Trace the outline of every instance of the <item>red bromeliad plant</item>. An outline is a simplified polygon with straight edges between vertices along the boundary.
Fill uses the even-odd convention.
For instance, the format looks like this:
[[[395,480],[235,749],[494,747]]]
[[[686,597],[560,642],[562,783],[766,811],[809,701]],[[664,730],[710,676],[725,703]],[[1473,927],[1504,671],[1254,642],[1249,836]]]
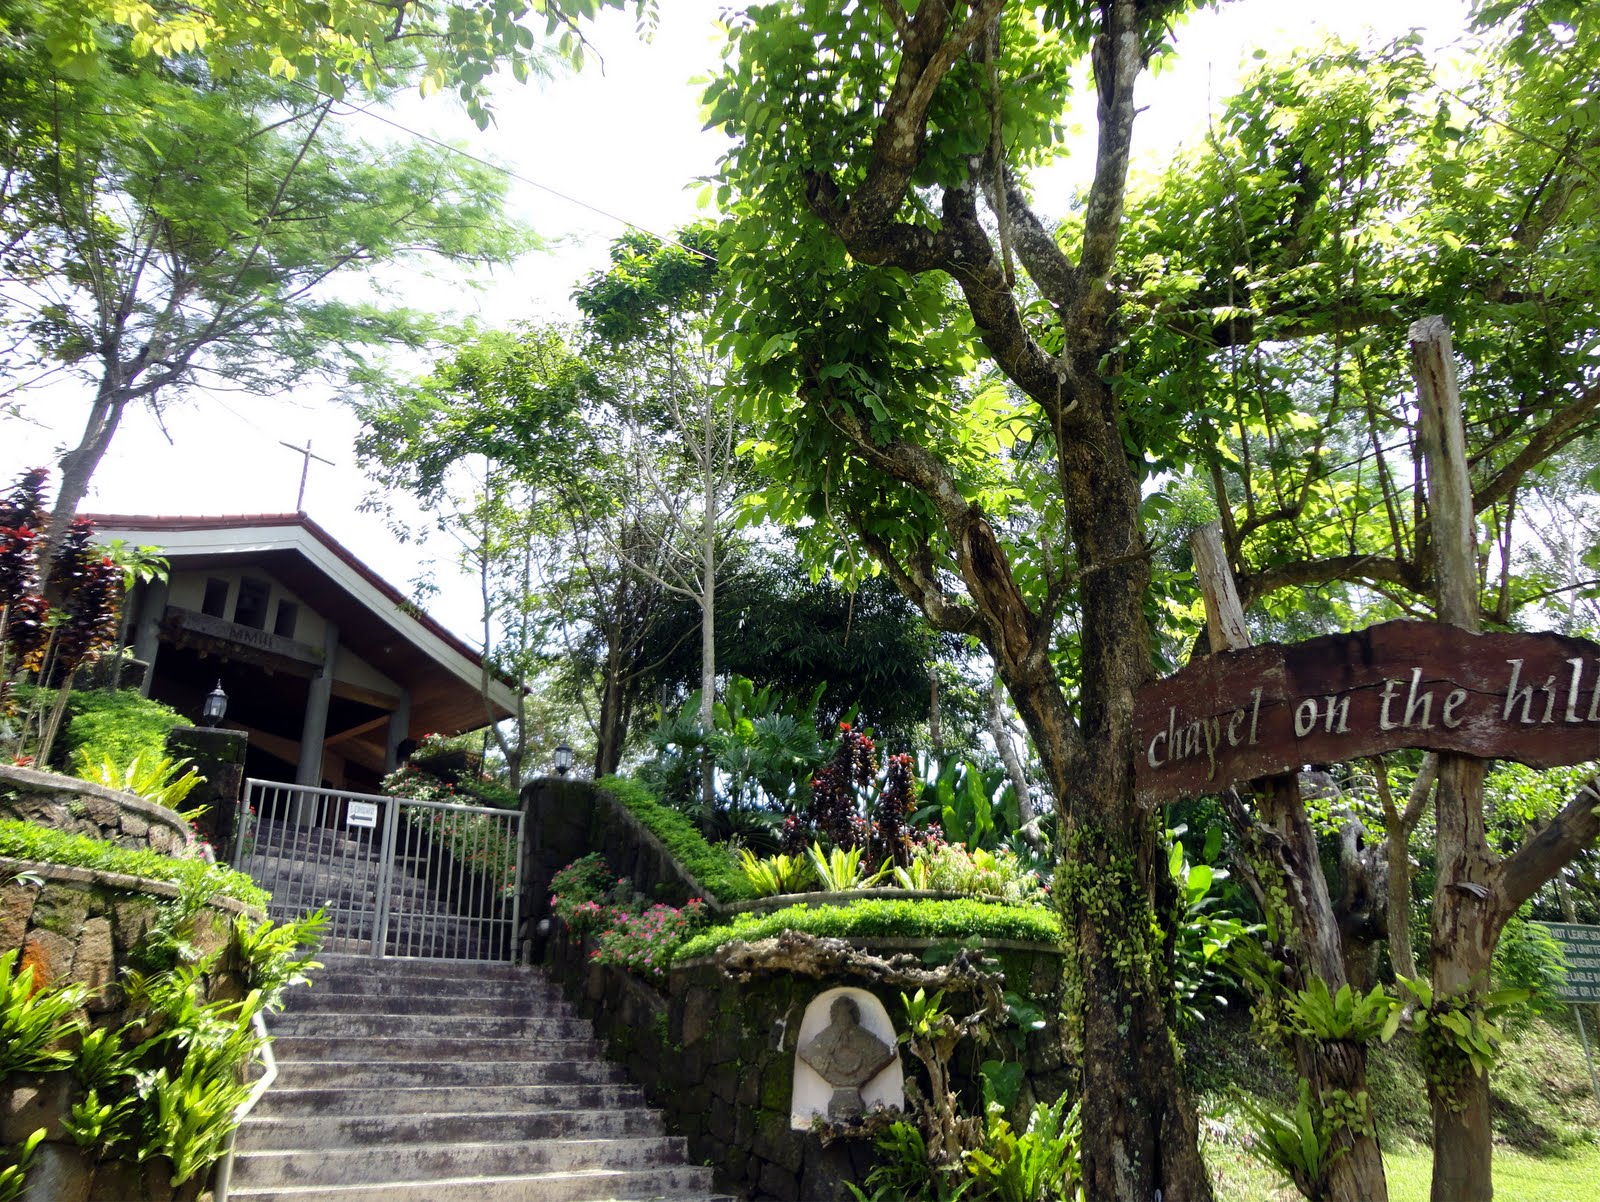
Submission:
[[[86,519],[76,519],[68,529],[48,581],[41,584],[39,570],[46,551],[37,532],[44,518],[43,493],[47,472],[37,468],[24,473],[10,494],[0,500],[0,720],[11,716],[14,684],[30,676],[42,687],[59,689],[47,713],[28,716],[39,722],[35,760],[46,762],[64,712],[73,676],[82,664],[115,641],[122,591],[122,571],[91,540],[94,526]]]

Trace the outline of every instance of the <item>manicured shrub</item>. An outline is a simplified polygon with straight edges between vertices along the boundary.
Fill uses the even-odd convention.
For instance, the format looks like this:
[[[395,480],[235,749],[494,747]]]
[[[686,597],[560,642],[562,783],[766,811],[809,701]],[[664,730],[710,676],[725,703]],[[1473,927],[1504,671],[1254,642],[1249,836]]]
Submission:
[[[1056,913],[1048,909],[963,900],[866,899],[843,906],[812,907],[804,903],[763,914],[745,913],[696,934],[678,948],[678,960],[708,954],[732,940],[754,941],[775,936],[788,928],[820,936],[847,938],[888,937],[947,939],[1000,939],[1055,944],[1061,941],[1061,928]]]
[[[616,799],[662,842],[673,856],[709,894],[722,901],[747,899],[757,896],[729,851],[710,845],[690,819],[658,801],[645,787],[634,781],[613,776],[600,779],[595,783]]]
[[[96,690],[73,691],[68,703],[68,721],[63,738],[64,762],[75,764],[84,758],[95,764],[106,762],[125,766],[137,757],[147,764],[166,756],[166,735],[173,727],[189,725],[188,720],[170,707],[140,696],[132,690],[122,690],[112,693]]]

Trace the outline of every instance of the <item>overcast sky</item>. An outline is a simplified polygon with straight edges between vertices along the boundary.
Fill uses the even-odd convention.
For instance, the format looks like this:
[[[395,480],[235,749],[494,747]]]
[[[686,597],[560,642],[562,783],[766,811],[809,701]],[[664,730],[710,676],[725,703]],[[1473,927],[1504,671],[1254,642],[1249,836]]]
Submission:
[[[441,100],[408,101],[390,116],[406,126],[462,142],[516,171],[512,211],[559,245],[551,252],[530,257],[471,292],[441,279],[417,289],[490,323],[571,316],[568,296],[579,279],[604,265],[606,248],[628,221],[663,234],[695,216],[699,179],[712,173],[723,144],[718,134],[702,132],[696,78],[710,72],[723,42],[715,21],[726,0],[662,0],[660,28],[648,46],[635,37],[631,20],[609,12],[591,36],[600,56],[582,74],[531,87],[502,89],[497,127],[483,135]],[[357,470],[350,447],[356,425],[330,388],[312,383],[293,396],[265,398],[201,393],[167,408],[161,425],[144,410],[129,415],[91,485],[85,511],[151,514],[281,513],[294,510],[303,459],[279,442],[312,446],[335,466],[312,463],[305,504],[309,515],[403,591],[434,560],[443,591],[427,608],[470,640],[478,623],[472,583],[452,581],[450,544],[438,536],[423,546],[394,544],[380,519],[357,510],[370,485]],[[1135,160],[1153,170],[1181,143],[1195,140],[1257,46],[1271,53],[1332,34],[1348,38],[1389,37],[1419,26],[1433,45],[1447,45],[1462,35],[1467,0],[1235,0],[1216,12],[1199,13],[1179,34],[1179,64],[1142,84]],[[32,422],[4,421],[0,473],[8,481],[28,466],[49,463],[82,429],[86,388],[68,386],[34,398],[25,411]],[[1093,158],[1092,121],[1085,119],[1086,137],[1069,164],[1047,184],[1068,194]],[[374,140],[397,136],[393,128],[363,117]]]

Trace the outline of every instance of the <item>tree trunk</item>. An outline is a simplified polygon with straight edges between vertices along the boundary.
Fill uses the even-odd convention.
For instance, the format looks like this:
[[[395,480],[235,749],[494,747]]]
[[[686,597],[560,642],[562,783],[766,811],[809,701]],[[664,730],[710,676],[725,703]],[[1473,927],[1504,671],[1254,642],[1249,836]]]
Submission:
[[[1017,799],[1019,826],[1025,832],[1035,821],[1036,815],[1029,792],[1029,785],[1024,768],[1002,711],[1001,682],[998,674],[992,679],[988,714],[990,734]],[[1034,827],[1030,845],[1038,836],[1037,828]]]
[[[1479,1012],[1495,944],[1507,913],[1500,905],[1498,859],[1487,845],[1482,792],[1486,762],[1468,756],[1440,754],[1436,800],[1436,882],[1431,939],[1431,975],[1435,1007],[1464,1005],[1469,1016]],[[1418,394],[1418,441],[1422,454],[1435,552],[1439,619],[1477,633],[1480,625],[1476,530],[1451,338],[1444,319],[1430,316],[1413,324],[1408,335]],[[1428,1078],[1434,1130],[1432,1202],[1490,1202],[1493,1194],[1491,1171],[1492,1143],[1487,1072],[1475,1073],[1454,1053],[1442,1063],[1436,1061]]]
[[[1158,853],[1150,814],[1135,801],[1133,695],[1151,676],[1150,637],[1143,609],[1151,574],[1139,519],[1140,490],[1121,443],[1118,402],[1099,376],[1098,350],[1075,356],[1087,418],[1060,447],[1060,476],[1082,583],[1082,689],[1079,699],[1079,738],[1069,744],[1052,727],[1034,663],[1001,663],[1007,684],[1051,778],[1061,835],[1058,888],[1075,945],[1069,970],[1078,977],[1066,1011],[1082,1025],[1084,1097],[1091,1100],[1083,1116],[1082,1171],[1086,1198],[1208,1202],[1212,1195],[1209,1175],[1198,1149],[1197,1118],[1182,1081],[1168,1018],[1167,947],[1158,946],[1149,932],[1169,925],[1176,906],[1172,882]],[[1057,707],[1066,708],[1053,673],[1047,681]]]
[[[1385,825],[1385,852],[1388,866],[1386,918],[1391,966],[1397,976],[1416,980],[1417,972],[1410,931],[1411,882],[1409,840],[1437,777],[1438,755],[1428,752],[1413,784],[1405,810],[1401,812],[1395,806],[1388,778],[1387,766],[1382,757],[1375,758],[1373,764]]]
[[[594,770],[595,778],[613,774],[620,763],[622,727],[621,717],[624,705],[623,695],[625,684],[621,650],[614,639],[608,641],[607,657],[602,686]]]
[[[109,447],[129,399],[116,383],[117,368],[113,366],[102,380],[78,445],[63,454],[59,462],[60,477],[56,498],[45,530],[47,562],[43,566],[46,577],[64,535],[87,493],[91,477]]]
[[[1494,947],[1506,916],[1498,905],[1499,891],[1491,887],[1498,875],[1485,835],[1481,799],[1485,762],[1462,756],[1441,756],[1436,800],[1438,876],[1434,897],[1431,943],[1431,976],[1435,1005],[1466,999],[1476,1008],[1476,996],[1486,990]],[[1427,1077],[1434,1128],[1432,1202],[1490,1202],[1493,1196],[1491,1169],[1492,1144],[1488,1073],[1477,1074],[1458,1056],[1453,1055],[1443,1064],[1436,1064]]]
[[[700,600],[702,636],[700,726],[708,735],[713,728],[716,678],[715,619],[715,583],[716,567],[715,544],[718,509],[718,494],[711,442],[713,435],[709,397],[707,392],[705,448],[703,461],[704,499]],[[702,756],[701,802],[703,827],[708,835],[712,832],[715,813],[715,765],[708,749]]]
[[[1229,815],[1245,847],[1258,904],[1281,925],[1279,956],[1288,971],[1282,985],[1288,989],[1304,988],[1314,976],[1334,994],[1348,981],[1344,942],[1323,874],[1317,841],[1305,811],[1298,775],[1286,774],[1257,781],[1259,821],[1254,820],[1235,799]],[[1388,1198],[1381,1152],[1373,1135],[1369,1104],[1359,1128],[1339,1126],[1322,1180],[1299,1183],[1316,1198],[1350,1202]],[[1191,536],[1196,578],[1204,595],[1211,651],[1240,650],[1251,642],[1218,524],[1214,522]],[[1324,1107],[1334,1098],[1362,1099],[1367,1093],[1366,1049],[1355,1042],[1296,1037],[1291,1042],[1298,1075],[1309,1083],[1315,1102]],[[1281,881],[1283,897],[1272,897],[1262,881]],[[1287,915],[1268,909],[1287,906]]]

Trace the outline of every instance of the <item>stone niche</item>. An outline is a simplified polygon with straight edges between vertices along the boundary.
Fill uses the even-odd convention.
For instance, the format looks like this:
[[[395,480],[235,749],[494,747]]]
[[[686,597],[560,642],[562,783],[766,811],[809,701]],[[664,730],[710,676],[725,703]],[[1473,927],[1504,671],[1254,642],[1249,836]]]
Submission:
[[[817,1119],[843,1123],[877,1107],[899,1110],[905,1109],[904,1071],[894,1027],[881,1000],[860,988],[836,987],[818,994],[805,1008],[796,1044],[790,1126],[796,1130],[808,1130]]]

